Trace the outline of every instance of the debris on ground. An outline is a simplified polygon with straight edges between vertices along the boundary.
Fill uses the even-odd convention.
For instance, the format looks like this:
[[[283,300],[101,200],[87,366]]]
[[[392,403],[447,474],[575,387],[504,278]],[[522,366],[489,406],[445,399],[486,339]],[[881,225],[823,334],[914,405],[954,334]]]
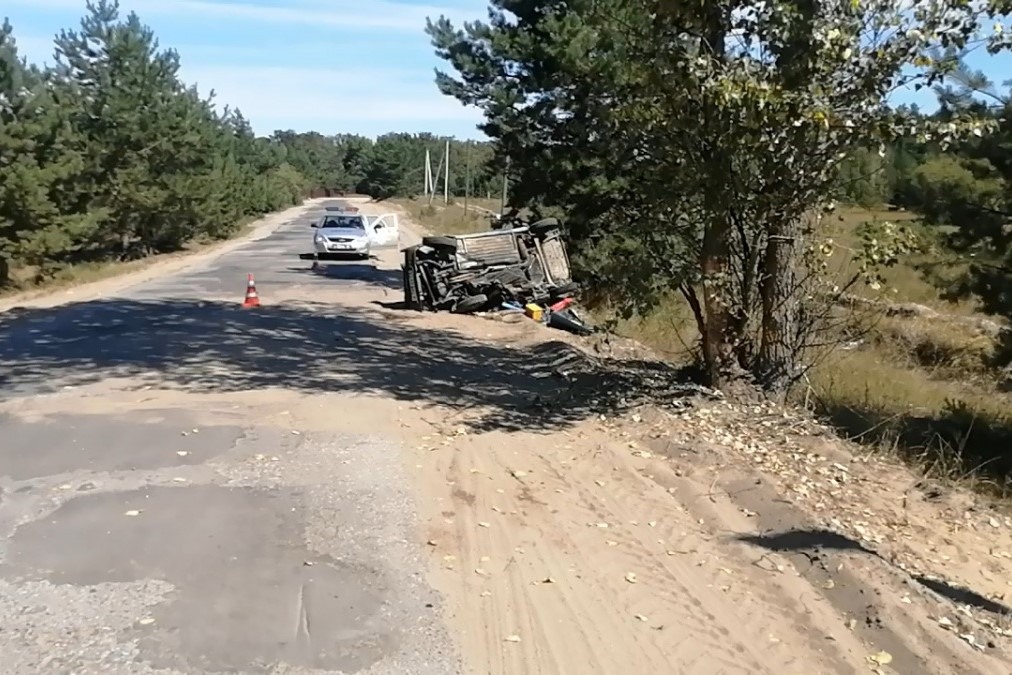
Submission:
[[[559,222],[554,217],[531,223],[521,223],[513,227],[465,235],[436,235],[423,237],[421,244],[404,249],[402,269],[405,306],[410,309],[462,313],[492,312],[524,315],[547,326],[581,335],[589,335],[594,331],[572,306],[579,287],[571,278],[571,269]]]

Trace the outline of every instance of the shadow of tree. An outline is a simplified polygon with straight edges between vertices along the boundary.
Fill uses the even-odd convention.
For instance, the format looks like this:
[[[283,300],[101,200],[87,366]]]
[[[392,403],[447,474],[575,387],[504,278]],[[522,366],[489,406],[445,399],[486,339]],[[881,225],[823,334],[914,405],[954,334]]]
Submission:
[[[290,274],[346,281],[358,281],[396,290],[402,290],[402,274],[400,270],[380,269],[368,263],[356,262],[332,262],[328,261],[319,263],[317,267],[307,266],[291,267],[285,268],[281,274]]]
[[[860,542],[840,533],[820,528],[811,529],[793,529],[771,534],[737,536],[738,540],[770,551],[803,553],[810,559],[817,557],[824,551],[830,550],[855,552],[876,557],[894,569],[899,570],[924,587],[950,600],[1000,615],[1012,615],[1012,608],[969,589],[946,582],[901,570],[880,555]]]
[[[224,392],[276,387],[308,392],[350,392],[383,395],[406,401],[425,401],[464,410],[484,408],[475,428],[517,430],[546,425],[563,425],[646,402],[671,403],[699,392],[699,388],[682,380],[678,371],[663,363],[602,361],[561,342],[550,342],[532,350],[480,343],[459,332],[411,325],[412,313],[358,307],[303,303],[244,310],[234,304],[208,301],[113,299],[74,304],[55,310],[25,310],[0,316],[0,397],[46,392],[116,376],[141,378],[199,392]]]

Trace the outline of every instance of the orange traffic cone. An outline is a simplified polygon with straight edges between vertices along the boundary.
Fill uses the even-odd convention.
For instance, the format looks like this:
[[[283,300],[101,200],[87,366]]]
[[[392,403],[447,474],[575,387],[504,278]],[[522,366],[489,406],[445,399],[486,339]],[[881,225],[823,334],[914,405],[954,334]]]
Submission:
[[[260,300],[257,293],[253,274],[251,272],[248,276],[247,288],[244,301],[242,305],[243,308],[255,308],[260,306]]]

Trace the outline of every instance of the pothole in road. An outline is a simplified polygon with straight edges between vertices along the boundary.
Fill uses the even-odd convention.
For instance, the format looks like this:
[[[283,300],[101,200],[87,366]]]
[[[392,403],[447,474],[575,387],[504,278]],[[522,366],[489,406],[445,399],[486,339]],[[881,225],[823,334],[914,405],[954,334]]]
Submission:
[[[0,444],[0,474],[17,481],[79,471],[103,472],[158,469],[166,467],[199,464],[232,448],[244,434],[240,426],[200,426],[199,433],[191,433],[198,425],[188,413],[172,410],[155,410],[124,415],[78,415],[72,414],[48,416],[42,421],[26,421],[13,416],[0,415],[0,428],[3,440]]]
[[[356,672],[374,664],[397,646],[393,629],[380,613],[388,593],[380,573],[370,567],[311,554],[303,540],[303,510],[298,497],[290,491],[268,491],[212,486],[191,486],[178,488],[164,487],[120,493],[90,494],[73,499],[43,520],[21,526],[9,542],[5,565],[0,570],[5,577],[42,578],[58,584],[89,586],[104,582],[130,582],[149,578],[169,581],[177,590],[172,602],[155,610],[153,624],[140,629],[141,658],[155,666],[190,671],[267,670],[279,661],[294,666]]]

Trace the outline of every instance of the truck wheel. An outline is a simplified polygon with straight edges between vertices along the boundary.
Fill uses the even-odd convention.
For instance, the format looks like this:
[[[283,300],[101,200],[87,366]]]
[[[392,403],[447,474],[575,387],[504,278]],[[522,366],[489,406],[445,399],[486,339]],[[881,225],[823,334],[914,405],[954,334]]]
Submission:
[[[418,271],[416,263],[416,248],[405,249],[405,261],[402,270],[402,282],[403,286],[405,307],[411,309],[421,312],[423,308],[417,276]]]
[[[454,313],[461,314],[469,314],[480,310],[488,304],[488,297],[482,294],[465,297],[458,301],[453,310]]]

